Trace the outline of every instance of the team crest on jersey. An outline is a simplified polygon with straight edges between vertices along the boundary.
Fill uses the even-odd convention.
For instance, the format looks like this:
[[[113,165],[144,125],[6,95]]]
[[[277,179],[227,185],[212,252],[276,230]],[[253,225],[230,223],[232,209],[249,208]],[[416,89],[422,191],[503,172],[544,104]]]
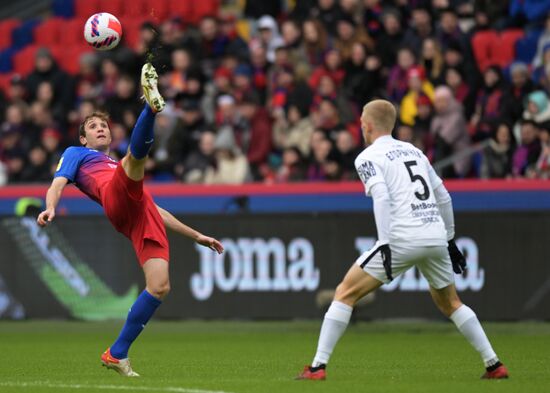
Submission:
[[[364,161],[358,168],[358,174],[363,183],[367,183],[370,178],[376,175],[376,170],[372,162],[368,161]]]

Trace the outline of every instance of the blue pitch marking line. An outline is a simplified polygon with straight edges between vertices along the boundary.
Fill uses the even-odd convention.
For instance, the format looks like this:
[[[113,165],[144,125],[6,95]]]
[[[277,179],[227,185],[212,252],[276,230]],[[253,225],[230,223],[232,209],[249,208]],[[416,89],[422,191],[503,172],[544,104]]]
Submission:
[[[322,212],[372,212],[372,200],[360,193],[348,194],[341,194],[313,195],[288,194],[284,195],[255,195],[241,198],[232,196],[196,196],[174,197],[158,197],[154,200],[161,206],[177,214],[209,214],[232,213],[238,212],[243,204],[248,206],[250,213],[299,213]],[[454,207],[456,212],[503,211],[533,211],[550,210],[550,191],[500,191],[496,192],[451,192]],[[103,214],[102,207],[84,197],[62,199],[57,214],[98,215]],[[13,215],[16,199],[0,199],[0,215]]]

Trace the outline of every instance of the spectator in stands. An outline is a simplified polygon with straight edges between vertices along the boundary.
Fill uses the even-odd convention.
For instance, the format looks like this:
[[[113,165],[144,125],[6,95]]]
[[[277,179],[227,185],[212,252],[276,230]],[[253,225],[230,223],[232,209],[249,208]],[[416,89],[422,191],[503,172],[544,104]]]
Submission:
[[[303,106],[295,104],[289,106],[286,116],[284,110],[276,111],[275,120],[273,128],[273,141],[274,147],[280,150],[284,150],[293,147],[299,149],[302,156],[309,157],[311,147],[310,142],[314,129],[313,124],[309,115],[309,111]]]
[[[152,63],[157,70],[160,70],[165,63],[160,63],[157,54],[159,47],[160,39],[159,41],[158,27],[150,21],[144,21],[139,28],[139,34],[135,48],[135,49],[139,64],[143,64],[149,60],[152,60]],[[153,54],[153,56],[148,56],[149,52]],[[148,57],[152,57],[152,59],[148,59]]]
[[[16,103],[24,101],[27,97],[26,87],[25,86],[25,82],[21,75],[15,74],[11,77],[7,92],[6,99],[7,103]]]
[[[538,135],[539,132],[536,123],[531,120],[523,120],[521,126],[521,131],[520,144],[514,153],[512,161],[512,172],[515,177],[519,177],[523,176],[532,177],[536,177],[536,164],[541,154],[541,144]]]
[[[496,126],[503,117],[503,98],[504,90],[501,69],[495,65],[487,68],[484,73],[484,85],[478,94],[475,112],[472,117],[470,125],[472,137],[472,141],[480,141],[489,138],[496,128]]]
[[[500,123],[489,141],[489,145],[485,147],[482,153],[482,158],[480,172],[480,177],[485,179],[490,178],[505,178],[511,175],[512,171],[512,160],[515,148],[515,141],[509,123]]]
[[[523,119],[534,121],[538,125],[545,123],[550,121],[550,107],[548,97],[544,91],[538,90],[533,92],[528,95],[525,101],[525,109],[523,113]]]
[[[340,130],[346,128],[342,122],[336,106],[334,102],[325,98],[319,104],[317,109],[311,112],[312,121],[316,130],[319,130],[324,132],[327,138],[330,138],[333,142],[335,139],[335,133]]]
[[[314,93],[312,109],[316,110],[322,100],[330,100],[336,105],[341,121],[345,124],[355,121],[355,115],[351,103],[345,95],[343,90],[338,88],[333,79],[328,74],[321,77],[317,90]]]
[[[268,61],[273,62],[275,59],[275,50],[280,47],[284,46],[284,42],[281,36],[280,37],[278,26],[276,22],[272,17],[268,15],[264,15],[258,20],[259,42],[263,45],[266,50],[266,56]]]
[[[345,76],[343,82],[343,92],[349,99],[359,103],[361,105],[361,101],[358,102],[355,94],[359,91],[365,68],[367,57],[367,51],[365,46],[358,42],[357,42],[352,45],[350,57],[343,65]]]
[[[374,43],[362,26],[357,26],[352,16],[348,15],[343,15],[337,22],[337,33],[335,43],[335,47],[339,52],[343,62],[348,61],[351,57],[353,45],[359,43],[370,49],[374,49]]]
[[[200,141],[202,137],[202,133],[212,128],[205,118],[198,100],[191,98],[183,97],[176,102],[176,113],[178,117],[177,130],[173,132],[168,144],[168,151],[174,162],[183,163],[188,155],[192,152],[197,150]]]
[[[384,11],[382,17],[383,29],[381,33],[377,36],[375,53],[380,56],[382,63],[387,66],[394,65],[396,62],[398,49],[403,39],[403,31],[401,26],[400,17],[401,17],[398,10],[392,8]],[[370,3],[375,2],[372,0],[365,0]],[[375,0],[377,4],[379,0]],[[378,4],[374,6],[380,6]]]
[[[387,94],[390,100],[396,103],[400,103],[408,90],[407,77],[408,70],[414,66],[416,62],[415,56],[411,49],[403,47],[399,49],[397,56],[397,64],[391,68],[387,81]]]
[[[245,131],[240,135],[234,135],[241,140],[237,144],[246,155],[250,168],[253,180],[259,180],[263,178],[267,172],[267,159],[272,147],[272,121],[267,111],[264,107],[260,106],[258,100],[252,96],[246,96],[241,102],[238,107],[239,114],[245,123]]]
[[[232,53],[241,61],[246,61],[249,57],[249,51],[247,42],[239,35],[236,26],[236,18],[234,15],[222,14],[219,18],[219,23],[220,39],[223,43],[225,53]]]
[[[129,144],[129,133],[127,128],[123,125],[119,123],[111,123],[110,126],[112,140],[111,145],[111,154],[115,159],[119,160],[123,158],[126,154],[128,150]]]
[[[97,70],[98,59],[95,53],[84,53],[79,60],[79,70],[74,79],[75,81],[75,93],[77,102],[86,99],[96,99],[100,96],[101,92],[99,76]]]
[[[264,104],[266,103],[267,95],[268,80],[268,76],[270,65],[267,60],[265,48],[258,44],[254,45],[251,45],[250,49],[251,55],[251,63],[253,71],[253,85],[260,98],[260,102]]]
[[[227,129],[220,129],[215,142],[215,161],[214,166],[206,169],[205,180],[205,184],[241,184],[251,180],[249,166],[246,157],[238,148],[231,131]]]
[[[440,84],[444,66],[443,55],[438,41],[432,38],[428,38],[423,41],[419,65],[426,71],[426,76],[432,84]]]
[[[187,156],[183,162],[176,163],[175,168],[175,175],[187,183],[204,183],[207,170],[215,166],[215,148],[216,134],[211,131],[205,131],[201,134],[198,149],[193,151]]]
[[[281,31],[284,45],[287,49],[289,53],[289,59],[291,64],[295,64],[304,63],[308,65],[308,71],[309,69],[308,58],[304,47],[302,43],[302,34],[300,25],[297,21],[293,20],[286,20],[281,27]]]
[[[36,93],[36,102],[40,102],[51,115],[55,122],[63,128],[66,128],[66,112],[65,108],[58,98],[55,95],[53,84],[47,81],[42,81],[38,86]]]
[[[171,55],[171,66],[172,70],[166,73],[161,79],[161,84],[165,97],[172,100],[177,94],[187,93],[187,77],[189,72],[193,66],[190,52],[184,48],[176,48]]]
[[[155,142],[151,149],[145,165],[146,173],[152,176],[154,180],[168,181],[173,180],[174,154],[169,154],[173,152],[173,147],[171,143],[175,134],[181,132],[179,128],[177,113],[172,106],[168,106],[161,112],[156,115],[154,127],[154,136]]]
[[[29,96],[29,100],[33,101],[37,95],[39,86],[43,82],[48,82],[52,85],[54,93],[62,107],[66,109],[72,106],[74,86],[66,73],[60,70],[48,48],[43,47],[36,50],[34,71],[26,78],[27,89]]]
[[[522,116],[524,107],[523,107],[526,97],[535,90],[534,83],[529,78],[529,72],[527,67],[524,63],[516,62],[511,65],[510,70],[511,83],[504,92],[503,103],[504,107],[503,114],[508,122],[512,124],[516,123]]]
[[[425,70],[421,67],[413,67],[408,70],[407,75],[408,91],[401,102],[400,109],[400,121],[405,124],[413,127],[415,118],[418,112],[417,101],[420,95],[426,95],[432,102],[434,94],[434,87],[426,78]]]
[[[542,179],[546,179],[550,178],[550,130],[547,125],[539,130],[539,138],[541,145],[541,152],[535,166],[536,170],[536,177]]]
[[[434,137],[434,145],[433,160],[436,162],[448,157],[468,147],[469,143],[469,138],[466,127],[466,123],[461,105],[455,99],[451,90],[445,86],[440,86],[435,89],[434,98],[435,115],[431,124],[431,132]],[[470,157],[464,157],[466,158],[456,159],[451,167],[445,168],[442,173],[443,177],[447,178],[452,177],[462,177],[467,176],[470,168]]]
[[[111,118],[113,122],[123,124],[127,129],[132,129],[142,108],[142,105],[137,96],[136,89],[136,84],[133,78],[127,75],[121,75],[116,82],[114,94],[105,101],[105,106],[108,110]]]
[[[120,76],[120,72],[119,67],[114,60],[108,57],[102,59],[100,68],[101,78],[101,99],[104,100],[114,95],[116,91],[116,84]]]
[[[431,124],[433,116],[433,102],[429,97],[423,94],[420,94],[417,99],[416,103],[417,107],[417,114],[414,119],[414,125],[412,128],[413,134],[411,143],[420,149],[425,152],[430,152],[433,146],[433,136],[431,133]]]
[[[306,54],[308,59],[308,63],[313,67],[319,66],[323,64],[325,51],[332,45],[330,38],[326,30],[320,21],[316,19],[308,19],[303,22],[304,46]]]
[[[59,129],[59,125],[53,120],[52,113],[45,104],[39,101],[34,101],[31,105],[28,111],[28,122],[24,124],[25,133],[24,137],[26,146],[34,145],[40,138],[43,131],[48,128]],[[66,138],[65,136],[66,142],[69,142],[67,135]]]
[[[456,100],[463,106],[466,118],[469,119],[475,110],[475,105],[476,97],[474,88],[469,86],[464,79],[463,72],[459,68],[453,67],[448,67],[445,71],[444,80],[446,85],[451,89]]]
[[[321,77],[327,75],[333,80],[335,84],[339,85],[343,82],[345,75],[345,71],[342,65],[342,58],[339,51],[335,49],[330,49],[326,51],[323,65],[315,68],[309,80],[309,84],[312,90],[318,89]]]
[[[311,14],[314,18],[319,19],[324,26],[331,36],[336,36],[336,30],[337,22],[344,14],[337,0],[318,0],[317,6],[312,9]]]
[[[385,12],[380,0],[363,0],[363,19],[362,17],[363,24],[366,28],[369,35],[374,38],[379,39],[380,34],[384,31],[383,25],[385,25],[385,18],[388,12]]]
[[[550,42],[550,12],[545,19],[545,28],[539,38],[537,44],[537,50],[535,55],[533,59],[532,65],[534,69],[538,68],[545,64],[544,59],[544,53],[549,46]]]
[[[24,167],[26,152],[22,140],[23,129],[22,124],[15,123],[10,117],[15,115],[10,115],[10,108],[8,106],[6,120],[2,125],[0,129],[0,161],[4,163],[7,172],[8,182],[13,183],[21,180],[21,174]]]
[[[464,54],[469,52],[469,47],[467,36],[461,31],[459,24],[458,15],[452,7],[444,8],[440,13],[440,23],[436,33],[436,41],[445,49],[450,42],[455,42],[459,44]]]
[[[290,146],[284,149],[282,156],[282,164],[278,169],[275,176],[275,181],[279,183],[302,181],[306,180],[306,171],[303,156],[301,151],[298,147]]]
[[[361,150],[357,145],[353,135],[347,130],[342,130],[337,133],[336,140],[334,157],[341,170],[341,180],[354,180],[358,178],[354,163],[356,158],[361,151]]]
[[[421,51],[422,43],[426,38],[433,36],[432,18],[427,8],[419,7],[412,10],[411,21],[410,26],[406,32],[402,44],[407,47],[411,48],[415,55],[419,55]]]
[[[333,150],[333,145],[330,140],[323,138],[317,143],[312,145],[312,158],[311,158],[307,173],[307,178],[309,181],[338,180],[341,175],[341,170],[333,154],[331,154]]]

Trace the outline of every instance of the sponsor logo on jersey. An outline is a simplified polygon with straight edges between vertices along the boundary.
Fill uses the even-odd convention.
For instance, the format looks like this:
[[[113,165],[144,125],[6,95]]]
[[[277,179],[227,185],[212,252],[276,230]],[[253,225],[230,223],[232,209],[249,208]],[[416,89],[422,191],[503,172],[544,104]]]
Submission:
[[[373,163],[370,161],[364,161],[357,169],[358,174],[363,183],[367,183],[370,178],[376,175],[376,170]]]

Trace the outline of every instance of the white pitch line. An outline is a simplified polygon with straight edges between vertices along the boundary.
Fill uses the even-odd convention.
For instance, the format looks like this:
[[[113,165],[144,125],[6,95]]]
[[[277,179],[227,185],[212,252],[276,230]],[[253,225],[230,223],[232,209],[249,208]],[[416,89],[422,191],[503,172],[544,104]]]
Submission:
[[[138,386],[116,385],[94,385],[72,384],[61,384],[45,382],[0,382],[0,386],[9,387],[20,387],[22,388],[37,387],[63,389],[83,389],[106,390],[121,390],[144,391],[152,391],[178,393],[231,393],[224,391],[217,391],[191,388],[175,387],[154,387]]]

